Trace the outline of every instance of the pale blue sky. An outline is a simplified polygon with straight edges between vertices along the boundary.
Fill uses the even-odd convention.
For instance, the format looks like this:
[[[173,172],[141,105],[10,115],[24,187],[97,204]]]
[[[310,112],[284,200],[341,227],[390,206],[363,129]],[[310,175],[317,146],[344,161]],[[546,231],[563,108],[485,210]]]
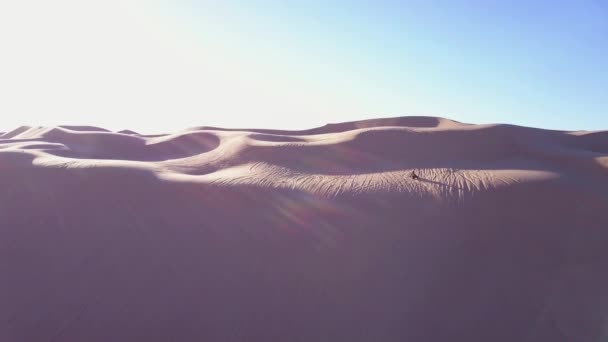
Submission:
[[[434,115],[472,123],[509,123],[558,129],[608,129],[608,3],[601,1],[339,1],[246,1],[152,1],[124,0],[92,1],[60,0],[52,2],[26,0],[15,4],[0,4],[0,75],[0,131],[19,125],[89,124],[115,129],[128,128],[151,132],[167,131],[198,125],[237,127],[305,128],[327,123],[383,116]]]

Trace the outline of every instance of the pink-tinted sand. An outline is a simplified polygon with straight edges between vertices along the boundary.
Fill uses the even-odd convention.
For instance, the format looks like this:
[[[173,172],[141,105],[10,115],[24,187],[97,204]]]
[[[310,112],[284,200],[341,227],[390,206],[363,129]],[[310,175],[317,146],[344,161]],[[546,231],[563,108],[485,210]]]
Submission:
[[[236,130],[202,127],[167,135],[147,136],[130,131],[112,132],[93,127],[20,128],[0,135],[0,342],[144,341],[530,341],[559,342],[608,340],[608,132],[562,132],[507,125],[470,125],[439,118],[405,117],[333,124],[306,131]],[[413,170],[420,179],[408,177]]]

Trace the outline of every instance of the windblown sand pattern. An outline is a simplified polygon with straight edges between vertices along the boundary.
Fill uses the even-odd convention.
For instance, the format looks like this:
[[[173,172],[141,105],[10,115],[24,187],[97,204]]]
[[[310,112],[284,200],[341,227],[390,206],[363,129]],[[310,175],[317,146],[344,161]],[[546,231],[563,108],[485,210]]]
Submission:
[[[301,131],[199,127],[172,134],[148,136],[129,131],[111,132],[97,127],[22,127],[0,135],[0,342],[46,341],[335,341],[600,341],[608,339],[608,131],[586,132],[553,131],[509,125],[471,125],[433,117],[404,117],[333,124]]]

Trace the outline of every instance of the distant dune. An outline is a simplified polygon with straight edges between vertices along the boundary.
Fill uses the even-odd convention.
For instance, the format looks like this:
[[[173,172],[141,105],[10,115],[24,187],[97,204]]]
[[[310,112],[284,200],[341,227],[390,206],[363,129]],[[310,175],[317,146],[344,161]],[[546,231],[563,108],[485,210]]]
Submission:
[[[200,127],[166,135],[146,136],[127,130],[116,132],[85,126],[23,127],[0,134],[0,342],[133,341],[532,341],[608,341],[608,131],[554,131],[510,125],[472,125],[435,117],[402,117],[339,123],[302,131]]]

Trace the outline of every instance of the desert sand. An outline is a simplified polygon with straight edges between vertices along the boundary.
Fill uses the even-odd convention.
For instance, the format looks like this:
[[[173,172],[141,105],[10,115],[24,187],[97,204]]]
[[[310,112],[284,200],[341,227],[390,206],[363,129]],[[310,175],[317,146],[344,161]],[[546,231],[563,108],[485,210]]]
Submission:
[[[522,341],[608,341],[608,131],[554,131],[510,125],[472,125],[435,117],[403,117],[333,124],[302,131],[197,127],[172,134],[148,136],[127,130],[116,132],[84,126],[22,127],[0,134],[0,342],[141,341]]]

